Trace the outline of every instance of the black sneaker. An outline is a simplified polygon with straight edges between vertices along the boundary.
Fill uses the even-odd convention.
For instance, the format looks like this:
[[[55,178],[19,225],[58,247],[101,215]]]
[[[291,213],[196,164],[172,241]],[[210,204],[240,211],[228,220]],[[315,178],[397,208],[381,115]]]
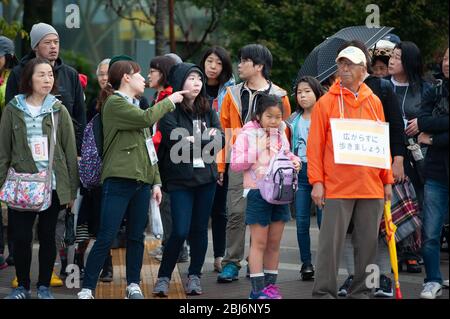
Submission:
[[[349,275],[351,276],[348,276],[343,285],[339,288],[338,292],[338,296],[342,297],[346,297],[350,292],[350,287],[352,283],[353,279],[353,275]]]
[[[99,280],[102,282],[112,282],[113,280],[113,269],[109,267],[107,268],[102,270],[101,274],[100,275]]]
[[[314,277],[314,272],[315,274],[314,268],[312,264],[302,264],[301,270],[300,271],[301,279],[304,281],[312,280]]]
[[[391,279],[384,275],[381,275],[379,281],[380,287],[375,289],[374,297],[393,297],[393,294],[392,283]]]

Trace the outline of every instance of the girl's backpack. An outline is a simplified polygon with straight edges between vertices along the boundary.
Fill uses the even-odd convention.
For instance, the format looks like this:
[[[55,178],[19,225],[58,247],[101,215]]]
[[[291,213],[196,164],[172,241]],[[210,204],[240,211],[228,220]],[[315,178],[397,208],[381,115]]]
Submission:
[[[269,203],[278,205],[289,204],[293,202],[295,198],[295,194],[298,186],[298,176],[296,171],[292,162],[286,154],[284,150],[280,150],[271,160],[269,167],[263,178],[258,181],[257,185],[263,198]]]
[[[85,188],[94,188],[99,186],[101,182],[102,159],[103,143],[103,131],[101,115],[97,113],[87,125],[84,131],[81,150],[81,159],[79,163],[79,175],[82,183]]]

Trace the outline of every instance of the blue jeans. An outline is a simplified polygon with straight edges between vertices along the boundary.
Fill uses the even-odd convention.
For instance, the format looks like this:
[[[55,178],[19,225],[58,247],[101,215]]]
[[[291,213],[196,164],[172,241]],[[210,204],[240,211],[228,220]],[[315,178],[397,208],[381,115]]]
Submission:
[[[422,251],[426,273],[425,282],[435,282],[442,283],[442,276],[440,270],[440,241],[441,233],[445,217],[449,212],[449,186],[432,179],[428,179],[425,184],[424,191],[423,214],[422,236],[423,235]]]
[[[310,232],[310,215],[312,200],[311,195],[312,187],[309,183],[307,175],[307,163],[303,162],[302,164],[302,168],[298,175],[298,189],[296,193],[295,205],[296,211],[297,238],[300,251],[300,258],[302,263],[307,264],[311,264],[311,255]],[[322,214],[322,210],[317,208],[316,207],[317,222],[320,229]]]
[[[214,198],[216,186],[216,182],[211,183],[192,188],[170,192],[172,224],[172,230],[169,239],[164,247],[162,259],[158,274],[158,278],[163,277],[171,278],[172,273],[175,266],[184,241],[188,239],[190,246],[190,252],[191,262],[189,267],[188,274],[200,276],[206,253],[208,244],[208,225]]]
[[[151,187],[147,184],[128,179],[118,178],[108,178],[103,182],[100,225],[96,241],[88,257],[85,269],[85,274],[83,282],[83,288],[95,289],[100,272],[109,253],[113,242],[118,232],[125,214],[127,212],[127,237],[126,260],[126,274],[127,284],[135,283],[139,285],[144,249],[144,233],[148,220],[148,215]]]

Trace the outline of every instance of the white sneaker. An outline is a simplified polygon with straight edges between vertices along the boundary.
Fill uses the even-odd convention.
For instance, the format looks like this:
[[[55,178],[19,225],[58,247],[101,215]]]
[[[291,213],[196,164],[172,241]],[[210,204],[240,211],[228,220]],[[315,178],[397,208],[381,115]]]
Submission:
[[[448,289],[449,287],[449,280],[447,279],[448,280],[444,280],[442,284],[443,287]]]
[[[126,291],[126,299],[144,299],[144,298],[143,294],[139,285],[135,283],[131,283],[131,284],[127,286]]]
[[[436,282],[428,282],[424,284],[424,287],[420,295],[420,298],[425,299],[434,299],[437,297],[442,295],[442,285]]]
[[[77,294],[79,300],[80,299],[94,299],[94,296],[92,295],[92,291],[93,290],[84,288]]]

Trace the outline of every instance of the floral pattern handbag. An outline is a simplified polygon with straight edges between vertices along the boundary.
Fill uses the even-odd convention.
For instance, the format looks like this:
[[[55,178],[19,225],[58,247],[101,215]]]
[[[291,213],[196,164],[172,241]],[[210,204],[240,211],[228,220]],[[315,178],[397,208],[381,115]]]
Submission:
[[[58,113],[56,113],[54,117],[52,112],[52,136],[50,144],[49,159],[49,164],[47,169],[37,173],[17,173],[14,168],[10,167],[4,184],[3,185],[0,190],[0,200],[6,203],[9,208],[19,211],[25,211],[38,212],[46,210],[51,206],[52,200],[52,170],[57,127],[58,123]]]

